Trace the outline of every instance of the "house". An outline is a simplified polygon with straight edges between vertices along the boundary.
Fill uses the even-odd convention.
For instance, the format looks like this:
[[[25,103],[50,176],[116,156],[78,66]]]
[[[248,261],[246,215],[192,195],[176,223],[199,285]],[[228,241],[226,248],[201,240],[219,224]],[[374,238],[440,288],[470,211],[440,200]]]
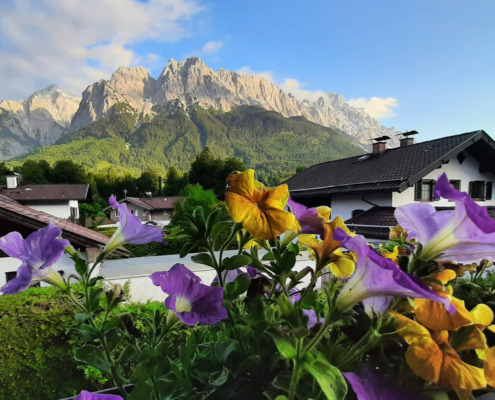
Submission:
[[[45,226],[50,223],[59,227],[62,231],[62,238],[67,239],[75,249],[80,251],[81,255],[91,263],[94,259],[100,248],[105,246],[109,242],[110,238],[102,234],[81,226],[75,224],[65,219],[43,212],[24,205],[4,195],[0,195],[0,237],[14,231],[18,232],[25,238],[33,232]],[[16,275],[16,271],[21,262],[20,260],[8,257],[0,250],[0,287],[4,285],[8,280],[13,279]],[[67,276],[75,272],[73,261],[65,254],[53,267],[58,271],[63,271]],[[117,257],[128,257],[130,253],[122,248],[118,248],[114,254]]]
[[[173,211],[174,205],[177,201],[182,201],[184,197],[146,197],[142,198],[132,197],[126,197],[118,201],[120,203],[124,203],[134,216],[138,217],[141,221],[146,222],[153,221],[161,225],[166,225],[170,222]],[[110,219],[115,222],[119,221],[118,209],[111,209],[111,207],[106,207],[103,211],[110,210]]]
[[[469,193],[478,204],[488,207],[489,213],[495,215],[495,200],[493,196],[493,183],[495,179],[495,143],[486,132],[480,130],[429,141],[415,143],[411,135],[400,140],[400,147],[387,149],[384,140],[373,143],[373,151],[367,154],[318,164],[312,166],[287,180],[291,197],[295,200],[308,206],[326,205],[331,207],[333,216],[340,215],[352,231],[365,235],[369,239],[383,240],[388,238],[389,227],[396,224],[393,214],[396,207],[413,202],[430,202],[438,209],[448,209],[454,206],[447,200],[434,198],[433,191],[435,181],[440,174],[445,172],[453,186],[462,191]]]
[[[87,197],[89,188],[89,184],[51,184],[19,185],[20,175],[16,173],[9,173],[6,175],[7,185],[0,185],[0,194],[9,198],[23,205],[25,205],[39,211],[45,212],[60,218],[75,220],[79,218],[79,201],[85,201]]]

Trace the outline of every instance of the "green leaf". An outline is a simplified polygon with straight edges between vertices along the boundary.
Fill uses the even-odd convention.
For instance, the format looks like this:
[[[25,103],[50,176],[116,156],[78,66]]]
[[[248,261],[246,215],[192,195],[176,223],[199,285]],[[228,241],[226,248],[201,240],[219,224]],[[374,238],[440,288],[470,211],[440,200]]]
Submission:
[[[190,242],[186,242],[183,246],[180,251],[180,258],[184,258],[195,246],[195,244]]]
[[[294,266],[296,262],[296,254],[290,251],[286,251],[288,252],[284,252],[281,258],[280,265],[282,271],[287,272],[291,270]]]
[[[340,400],[345,398],[347,391],[347,386],[344,378],[339,369],[329,363],[320,356],[314,363],[305,363],[303,364],[306,370],[316,379],[327,399],[332,400]]]
[[[201,253],[194,255],[190,258],[196,263],[206,265],[214,268],[215,265],[213,259],[211,255],[207,253]]]
[[[225,367],[223,367],[222,371],[218,371],[211,374],[209,378],[209,384],[216,387],[222,386],[227,380],[229,375],[229,370]]]
[[[85,260],[78,258],[75,263],[75,268],[78,274],[82,276],[84,276],[88,270],[88,265]]]
[[[85,345],[76,349],[75,354],[75,359],[86,363],[96,368],[106,374],[111,375],[111,364],[105,358],[104,352],[99,348],[95,346],[91,345]]]
[[[225,292],[227,296],[233,298],[238,296],[247,291],[251,281],[250,276],[246,273],[242,273],[235,278],[234,281],[230,282],[225,285]]]
[[[252,260],[251,257],[244,255],[240,254],[242,255],[236,255],[232,257],[226,258],[223,260],[222,265],[223,269],[230,270],[234,270],[236,269],[250,264],[251,260]]]
[[[278,350],[285,358],[291,359],[295,359],[297,355],[297,352],[293,345],[291,344],[286,336],[282,334],[280,330],[274,327],[273,327],[266,331],[273,339]]]
[[[211,232],[210,236],[213,241],[215,241],[222,231],[226,229],[230,224],[230,222],[226,221],[222,221],[215,223],[215,224],[212,229]]]

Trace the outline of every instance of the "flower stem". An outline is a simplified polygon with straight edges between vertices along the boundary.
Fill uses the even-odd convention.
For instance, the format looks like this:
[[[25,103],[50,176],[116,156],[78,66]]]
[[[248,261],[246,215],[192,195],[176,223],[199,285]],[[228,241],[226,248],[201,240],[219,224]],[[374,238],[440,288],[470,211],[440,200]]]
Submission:
[[[294,400],[296,395],[297,387],[298,382],[300,377],[300,364],[302,344],[302,339],[297,339],[296,346],[296,357],[294,360],[294,367],[289,388],[289,400]]]

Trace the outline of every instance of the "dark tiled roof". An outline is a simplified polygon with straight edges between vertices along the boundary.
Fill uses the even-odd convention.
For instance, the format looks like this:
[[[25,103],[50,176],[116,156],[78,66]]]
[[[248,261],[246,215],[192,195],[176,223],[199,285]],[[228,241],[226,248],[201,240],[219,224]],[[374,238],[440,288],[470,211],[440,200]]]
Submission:
[[[356,216],[345,221],[346,224],[367,225],[374,225],[390,227],[391,226],[395,226],[397,222],[394,216],[395,207],[373,207],[368,210],[363,212]]]
[[[124,201],[128,201],[144,208],[148,210],[170,210],[174,208],[174,203],[179,200],[183,200],[183,197],[150,197],[144,198],[127,197],[119,202],[120,203]]]
[[[85,200],[88,194],[89,184],[58,184],[56,185],[20,185],[13,189],[7,189],[5,185],[0,185],[0,194],[8,197],[14,200],[22,202],[37,201],[52,201]]]
[[[92,247],[99,247],[107,244],[110,238],[102,234],[81,226],[77,225],[66,220],[41,211],[38,211],[27,206],[22,205],[4,196],[0,195],[0,219],[4,219],[27,227],[36,230],[45,226],[50,223],[59,227],[62,231],[62,237],[68,240],[72,243],[85,248]],[[127,250],[120,248],[117,252],[121,254],[128,254]]]
[[[476,156],[483,167],[495,173],[495,167],[492,161],[495,156],[495,142],[482,130],[462,134],[386,150],[380,153],[373,153],[317,164],[286,180],[292,197],[301,197],[342,193],[372,191],[402,191],[411,186],[427,174],[464,150]]]

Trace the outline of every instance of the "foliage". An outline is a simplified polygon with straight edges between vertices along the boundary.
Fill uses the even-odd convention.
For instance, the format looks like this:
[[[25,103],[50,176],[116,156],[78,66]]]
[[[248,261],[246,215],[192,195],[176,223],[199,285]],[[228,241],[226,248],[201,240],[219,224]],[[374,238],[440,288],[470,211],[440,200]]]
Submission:
[[[191,165],[188,177],[191,184],[198,184],[207,189],[211,189],[217,195],[223,195],[225,188],[225,182],[228,175],[233,171],[245,171],[245,167],[241,160],[235,157],[229,157],[225,159],[213,156],[210,149],[207,146],[196,158]]]
[[[192,159],[208,146],[213,158],[237,157],[245,166],[258,169],[262,181],[266,184],[275,184],[282,179],[289,177],[297,167],[354,155],[362,153],[352,142],[351,138],[339,131],[312,123],[302,118],[286,118],[278,113],[255,107],[238,107],[227,113],[223,113],[194,106],[187,110],[162,110],[150,121],[136,125],[136,114],[123,109],[74,133],[65,136],[52,146],[47,146],[15,159],[10,165],[19,165],[26,160],[47,160],[51,165],[60,160],[70,159],[82,165],[93,173],[102,173],[111,165],[120,175],[129,172],[134,176],[139,175],[140,171],[159,166],[167,169],[173,166],[183,171],[189,168]],[[220,193],[219,186],[215,192]]]
[[[201,185],[197,184],[193,185],[189,184],[180,192],[180,196],[184,196],[185,200],[181,202],[176,202],[174,205],[174,210],[171,223],[175,224],[184,218],[184,214],[191,213],[196,207],[201,207],[208,213],[217,208],[219,204],[215,195],[211,190],[205,190]]]
[[[73,395],[88,385],[83,376],[77,369],[77,365],[72,358],[66,330],[73,322],[75,311],[75,307],[63,294],[58,292],[52,287],[46,288],[33,288],[15,296],[0,296],[0,336],[2,343],[0,347],[0,398],[15,400],[37,400],[42,399],[53,400]]]
[[[480,260],[480,247],[490,260],[495,256],[495,223],[482,208],[451,187],[446,176],[440,176],[436,188],[438,195],[455,201],[455,211],[435,211],[420,204],[400,206],[396,215],[402,226],[391,229],[391,241],[375,251],[364,237],[351,233],[338,215],[331,220],[328,207],[308,208],[289,199],[287,187],[263,188],[254,179],[254,171],[246,171],[230,181],[225,198],[226,208],[233,219],[225,218],[224,209],[198,185],[188,187],[191,205],[198,200],[211,208],[184,209],[172,235],[182,243],[180,257],[191,254],[192,261],[216,272],[214,282],[204,282],[184,265],[177,263],[168,270],[154,272],[149,278],[166,294],[165,307],[156,303],[123,306],[128,288],[100,283],[102,277],[92,273],[121,243],[139,243],[162,239],[161,231],[147,232],[123,205],[120,211],[130,222],[117,230],[109,243],[90,264],[71,248],[65,248],[75,264],[76,273],[65,281],[52,279],[78,309],[71,329],[79,335],[74,357],[86,366],[84,372],[116,386],[124,400],[197,399],[260,399],[277,400],[379,398],[467,399],[491,391],[495,383],[495,354],[493,304],[495,275],[490,272],[491,262]],[[303,249],[308,249],[315,260],[311,267],[297,268],[297,259]],[[446,225],[434,225],[424,216],[427,210]],[[315,289],[318,280],[327,280],[320,291]],[[236,251],[226,253],[234,243]],[[464,277],[465,270],[471,272],[470,278]],[[130,393],[125,384],[134,385]]]

